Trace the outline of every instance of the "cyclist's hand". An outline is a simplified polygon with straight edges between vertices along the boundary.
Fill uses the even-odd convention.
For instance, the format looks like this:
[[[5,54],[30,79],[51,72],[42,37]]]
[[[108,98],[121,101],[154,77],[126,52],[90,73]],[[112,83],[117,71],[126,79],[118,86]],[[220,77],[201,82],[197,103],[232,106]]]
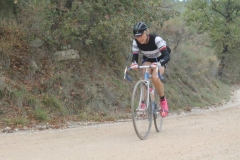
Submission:
[[[131,65],[131,69],[138,69],[138,65],[135,61],[135,64],[134,61]]]
[[[156,63],[158,62],[155,62],[151,64],[151,67],[154,68],[158,67],[159,63],[160,62]]]

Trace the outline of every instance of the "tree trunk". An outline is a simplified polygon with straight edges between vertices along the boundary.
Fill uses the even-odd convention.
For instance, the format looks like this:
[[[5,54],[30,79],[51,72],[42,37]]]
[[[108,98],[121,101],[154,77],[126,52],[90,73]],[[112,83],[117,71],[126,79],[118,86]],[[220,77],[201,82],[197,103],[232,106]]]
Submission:
[[[226,65],[226,58],[225,57],[228,53],[228,45],[223,45],[223,49],[224,47],[222,54],[221,55],[219,67],[218,74],[220,77],[223,75],[223,70],[225,69]]]

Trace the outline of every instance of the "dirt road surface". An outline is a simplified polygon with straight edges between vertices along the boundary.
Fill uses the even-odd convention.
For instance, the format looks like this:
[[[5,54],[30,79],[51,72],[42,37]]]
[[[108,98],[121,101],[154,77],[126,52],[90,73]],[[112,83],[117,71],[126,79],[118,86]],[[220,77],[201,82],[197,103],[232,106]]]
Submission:
[[[189,114],[171,115],[164,119],[164,123],[162,132],[157,133],[153,126],[147,140],[140,140],[136,135],[133,128],[132,122],[126,122],[80,127],[69,129],[50,131],[21,132],[8,134],[0,134],[0,160],[137,160],[200,160],[240,160],[240,90],[234,92],[234,96],[230,102],[224,105],[203,110],[195,110]]]

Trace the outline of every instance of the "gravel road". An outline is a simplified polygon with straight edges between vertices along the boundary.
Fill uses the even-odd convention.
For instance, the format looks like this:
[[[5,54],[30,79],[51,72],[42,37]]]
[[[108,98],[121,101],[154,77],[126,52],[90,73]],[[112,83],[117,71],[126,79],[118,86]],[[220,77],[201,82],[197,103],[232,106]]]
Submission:
[[[164,124],[161,132],[157,133],[153,126],[151,132],[146,140],[140,140],[136,135],[133,128],[132,122],[125,122],[78,127],[60,130],[31,131],[6,134],[4,133],[0,134],[0,160],[136,160],[158,160],[162,159],[167,160],[236,160],[240,159],[240,90],[235,90],[231,101],[224,105],[207,109],[196,109],[189,113],[177,115],[171,115],[164,119]]]

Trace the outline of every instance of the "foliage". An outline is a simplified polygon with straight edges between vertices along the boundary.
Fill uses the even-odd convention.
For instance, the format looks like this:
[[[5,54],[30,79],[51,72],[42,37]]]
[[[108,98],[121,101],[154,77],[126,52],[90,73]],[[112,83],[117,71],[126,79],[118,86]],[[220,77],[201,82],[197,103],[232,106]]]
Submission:
[[[176,50],[177,54],[172,57],[171,62],[167,71],[167,75],[168,77],[165,85],[166,91],[169,101],[169,105],[176,110],[181,109],[190,109],[197,106],[200,107],[204,105],[213,105],[225,98],[231,98],[224,95],[225,94],[214,95],[214,91],[218,93],[225,92],[227,96],[230,92],[223,83],[219,81],[214,78],[217,73],[217,70],[219,62],[215,55],[213,50],[209,49],[203,45],[197,45],[193,43],[198,41],[205,36],[195,35],[195,38],[191,38],[191,43],[189,40],[184,43],[181,43]]]
[[[36,108],[36,110],[34,112],[34,116],[36,120],[43,121],[47,121],[49,118],[48,114],[45,110],[40,108]]]
[[[161,33],[165,38],[172,49],[172,53],[170,55],[171,59],[166,70],[164,75],[166,80],[164,85],[166,94],[171,111],[174,110],[181,110],[183,109],[187,111],[191,110],[194,107],[198,107],[215,105],[223,99],[229,99],[230,92],[228,86],[220,81],[216,79],[218,68],[220,62],[216,55],[214,54],[215,52],[213,48],[209,47],[209,39],[207,34],[201,34],[197,33],[195,28],[186,26],[184,20],[180,17],[176,17],[170,20],[165,22],[165,26],[162,28]]]
[[[73,48],[87,52],[96,53],[105,53],[111,57],[116,56],[112,53],[118,53],[123,47],[125,41],[129,42],[132,36],[132,32],[131,29],[133,24],[137,21],[145,21],[148,23],[153,22],[162,23],[171,17],[172,11],[170,10],[163,9],[161,1],[153,1],[147,2],[143,0],[139,1],[128,1],[124,0],[120,1],[94,0],[89,1],[73,1],[71,8],[67,8],[59,3],[59,2],[51,4],[51,8],[49,8],[50,2],[46,1],[45,5],[39,6],[42,13],[40,15],[46,19],[39,24],[45,29],[42,35],[45,42],[56,46],[55,49]],[[159,12],[150,12],[153,10],[159,10]]]
[[[64,116],[68,114],[68,111],[67,110],[60,100],[53,95],[46,95],[43,100],[43,104],[51,110],[54,111],[59,112],[61,116]]]
[[[212,45],[215,49],[215,51],[221,61],[220,66],[219,75],[222,75],[222,70],[225,68],[228,61],[228,57],[230,57],[233,51],[239,49],[240,35],[237,33],[240,29],[239,22],[240,24],[240,5],[238,0],[223,0],[219,1],[217,0],[213,0],[209,2],[205,0],[189,0],[186,6],[186,11],[184,15],[188,25],[192,25],[198,29],[199,33],[208,33],[211,39]]]
[[[14,17],[15,14],[16,16],[17,9],[18,9],[16,4],[16,0],[4,0],[0,1],[0,16],[1,14],[0,18],[4,18],[1,16],[4,15],[4,17]]]
[[[15,117],[12,119],[4,119],[4,121],[7,125],[20,126],[24,126],[28,124],[29,122],[27,118],[26,117],[22,117],[18,116],[19,117]]]
[[[126,59],[130,52],[132,36],[132,26],[138,21],[145,21],[149,26],[151,31],[159,34],[165,39],[172,49],[171,58],[166,74],[166,94],[172,109],[210,105],[223,99],[229,99],[229,94],[227,86],[218,81],[215,77],[219,62],[212,50],[206,33],[197,35],[195,28],[187,27],[180,14],[183,10],[183,5],[179,3],[165,3],[161,0],[152,0],[148,1],[142,0],[121,0],[117,1],[105,0],[73,1],[75,0],[20,0],[12,1],[0,1],[2,5],[0,24],[0,76],[6,81],[0,91],[1,108],[0,113],[3,121],[8,125],[23,125],[42,121],[51,123],[55,120],[73,118],[70,120],[92,120],[96,121],[109,120],[113,121],[122,118],[129,118],[131,93],[134,84],[123,80],[123,71]],[[56,61],[54,55],[54,51],[72,49],[79,52],[79,59]],[[140,77],[137,71],[133,76],[136,80]]]

